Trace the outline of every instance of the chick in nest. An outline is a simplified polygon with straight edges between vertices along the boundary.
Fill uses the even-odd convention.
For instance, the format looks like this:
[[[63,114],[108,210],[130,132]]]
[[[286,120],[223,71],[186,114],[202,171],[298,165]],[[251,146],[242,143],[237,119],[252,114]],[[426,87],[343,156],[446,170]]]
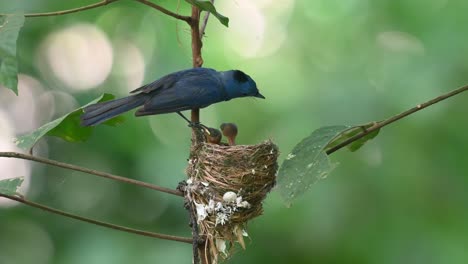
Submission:
[[[224,123],[220,125],[221,131],[222,131],[224,136],[227,137],[229,145],[232,146],[236,145],[235,144],[235,139],[238,133],[238,129],[236,125],[233,123]]]
[[[222,137],[221,132],[217,129],[209,127],[207,127],[203,129],[204,133],[204,134],[208,143],[215,144],[220,144],[221,142]]]

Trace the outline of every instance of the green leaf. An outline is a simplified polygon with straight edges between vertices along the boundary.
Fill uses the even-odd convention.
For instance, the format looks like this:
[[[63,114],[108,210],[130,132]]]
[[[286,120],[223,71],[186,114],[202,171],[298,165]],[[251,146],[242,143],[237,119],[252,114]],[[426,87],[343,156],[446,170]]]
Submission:
[[[294,147],[292,151],[283,162],[278,172],[278,190],[286,203],[289,207],[293,200],[305,193],[314,183],[321,179],[326,178],[331,171],[336,167],[329,159],[324,150],[331,140],[344,131],[348,130],[350,126],[329,126],[317,129],[309,136],[304,139]]]
[[[358,134],[366,131],[377,124],[375,121],[364,125],[354,126],[335,126],[323,127],[316,130],[309,136],[296,145],[281,166],[278,172],[278,188],[280,193],[288,206],[290,206],[292,201],[306,192],[315,182],[326,177],[336,166],[336,164],[331,163],[325,151],[331,148],[342,143]],[[378,135],[380,129],[378,129],[351,143],[347,147],[352,151],[356,151],[368,141],[372,139]]]
[[[0,84],[11,90],[16,94],[18,94],[17,84],[18,82],[18,63],[16,57],[16,44],[19,32],[24,23],[24,15],[20,14],[14,14],[12,15],[0,16]]]
[[[189,3],[199,8],[200,10],[209,12],[215,16],[224,26],[228,27],[229,22],[229,18],[226,17],[217,12],[217,11],[214,5],[208,0],[185,0]]]
[[[70,142],[84,142],[89,138],[94,128],[95,127],[85,127],[80,125],[80,117],[83,112],[82,109],[87,106],[96,103],[110,100],[114,98],[114,96],[110,94],[104,94],[85,105],[67,114],[44,125],[29,134],[23,135],[15,139],[15,143],[21,148],[27,150],[34,146],[38,140],[45,136],[56,136]],[[118,116],[103,123],[107,125],[115,126],[123,122],[124,118],[122,116]]]
[[[360,133],[364,132],[368,129],[376,125],[376,122],[372,122],[367,124],[356,126],[350,127],[348,130],[344,131],[335,138],[327,145],[326,149],[332,148],[333,147],[351,138]],[[381,129],[378,129],[357,140],[353,142],[348,145],[347,146],[348,149],[353,152],[357,150],[363,146],[367,141],[371,140],[376,137],[379,133]]]
[[[16,177],[18,178],[13,178],[2,180],[0,182],[0,193],[10,195],[17,195],[18,193],[18,191],[24,181],[24,177]]]

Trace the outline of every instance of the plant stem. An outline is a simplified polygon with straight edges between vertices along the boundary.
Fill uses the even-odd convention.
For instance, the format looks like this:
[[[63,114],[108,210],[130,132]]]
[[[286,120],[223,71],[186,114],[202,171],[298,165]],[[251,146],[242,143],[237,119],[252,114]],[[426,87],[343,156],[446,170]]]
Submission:
[[[53,166],[86,173],[117,181],[123,182],[154,190],[178,196],[183,196],[183,194],[179,191],[155,185],[144,182],[115,175],[108,173],[90,169],[83,167],[78,166],[71,164],[60,162],[53,160],[15,152],[0,152],[0,157],[15,158],[29,160]]]
[[[426,102],[425,103],[419,104],[412,108],[397,115],[391,117],[383,121],[378,122],[373,126],[358,134],[325,151],[329,155],[340,149],[365,136],[377,130],[397,121],[408,116],[425,108],[432,105],[437,103],[468,90],[468,85],[466,85],[445,94],[441,95]]]
[[[2,197],[22,203],[29,206],[33,207],[52,213],[66,217],[89,223],[113,229],[130,233],[156,238],[175,241],[187,243],[192,243],[192,239],[190,238],[175,236],[164,234],[150,232],[126,227],[112,224],[88,218],[72,214],[37,203],[27,200],[21,197],[12,195],[4,194],[0,193],[0,197]]]
[[[95,8],[109,4],[117,1],[119,0],[106,0],[93,4],[77,8],[67,10],[57,11],[51,12],[37,13],[24,14],[25,17],[36,17],[53,16],[57,16],[62,15],[79,12]],[[0,16],[7,15],[9,14],[0,14]]]
[[[200,31],[200,10],[196,6],[192,6],[192,10],[190,24],[191,29],[192,63],[194,68],[203,66],[203,61],[201,51],[202,47],[202,43]],[[198,225],[196,221],[197,216],[190,199],[188,199],[189,204],[187,208],[190,215],[192,232],[193,244],[193,263],[196,264],[200,263],[205,264],[209,264],[209,258],[206,256],[204,248],[204,243],[200,243],[200,238],[199,234]],[[200,144],[197,132],[195,126],[192,131],[192,146],[191,151],[195,148]],[[200,109],[192,109],[191,114],[191,122],[200,122]]]
[[[145,0],[136,0],[136,1],[151,7],[167,15],[177,19],[180,20],[182,20],[190,24],[191,17],[187,16],[180,15],[169,10],[163,7],[149,1]]]

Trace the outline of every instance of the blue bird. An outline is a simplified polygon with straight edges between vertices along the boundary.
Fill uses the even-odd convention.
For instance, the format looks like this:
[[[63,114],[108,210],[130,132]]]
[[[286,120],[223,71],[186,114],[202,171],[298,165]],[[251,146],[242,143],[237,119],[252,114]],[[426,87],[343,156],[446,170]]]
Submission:
[[[91,126],[96,125],[127,111],[137,107],[141,107],[136,111],[135,116],[153,115],[178,112],[181,115],[180,111],[188,110],[207,107],[212,104],[224,101],[228,101],[235,98],[251,96],[265,99],[265,97],[259,93],[254,80],[249,76],[240,70],[218,71],[207,68],[193,68],[169,74],[149,84],[143,86],[131,92],[136,94],[123,98],[94,104],[84,108],[84,113],[81,117],[81,124],[84,126]]]

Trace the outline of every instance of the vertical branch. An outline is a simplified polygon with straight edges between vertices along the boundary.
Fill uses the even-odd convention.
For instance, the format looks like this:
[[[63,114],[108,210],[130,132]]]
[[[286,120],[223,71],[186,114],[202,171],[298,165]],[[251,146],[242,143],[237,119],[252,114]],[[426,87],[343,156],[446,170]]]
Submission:
[[[202,55],[201,54],[202,42],[200,36],[199,23],[200,25],[200,11],[197,7],[193,6],[192,7],[192,13],[190,25],[191,27],[192,45],[193,67],[201,67],[203,63]]]
[[[199,26],[200,24],[200,10],[196,6],[192,6],[192,10],[190,22],[191,31],[192,49],[192,59],[194,68],[203,66],[203,61],[201,53],[202,43]],[[191,222],[192,229],[193,243],[193,263],[196,264],[200,263],[203,264],[209,264],[209,258],[205,255],[204,244],[206,244],[202,242],[204,238],[199,236],[198,226],[196,222],[197,217],[196,215],[196,211],[191,208],[193,210],[189,210]],[[196,127],[193,127],[192,134],[192,145],[191,149],[190,158],[196,157],[196,154],[198,147],[204,138],[200,134]],[[200,122],[200,109],[192,109],[191,114],[191,122]],[[191,205],[189,208],[193,206]]]
[[[192,53],[193,67],[200,67],[203,65],[203,61],[201,53],[202,44],[199,27],[200,21],[200,10],[196,6],[192,6],[192,11],[190,23],[191,28],[192,48]],[[193,109],[191,113],[191,122],[200,122],[200,118],[199,109]]]

